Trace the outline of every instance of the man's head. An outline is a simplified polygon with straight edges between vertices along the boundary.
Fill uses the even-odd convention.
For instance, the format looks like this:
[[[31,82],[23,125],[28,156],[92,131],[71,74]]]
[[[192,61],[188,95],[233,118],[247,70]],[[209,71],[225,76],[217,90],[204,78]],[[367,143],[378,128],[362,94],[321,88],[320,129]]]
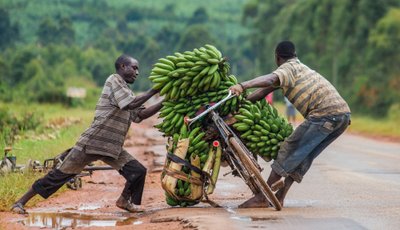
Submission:
[[[277,46],[275,50],[275,60],[277,65],[279,66],[285,62],[287,60],[296,57],[295,45],[290,41],[281,41]]]
[[[126,81],[124,82],[130,83],[130,84],[134,82],[139,74],[139,64],[137,60],[127,55],[123,54],[124,55],[119,56],[115,62],[115,66],[116,72]]]

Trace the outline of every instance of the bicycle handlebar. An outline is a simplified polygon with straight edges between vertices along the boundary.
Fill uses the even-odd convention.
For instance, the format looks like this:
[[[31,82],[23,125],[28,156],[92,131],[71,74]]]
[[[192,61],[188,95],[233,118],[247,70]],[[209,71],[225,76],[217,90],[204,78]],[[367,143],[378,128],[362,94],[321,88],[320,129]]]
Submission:
[[[191,119],[186,117],[185,122],[187,122],[189,127],[190,127],[190,125],[201,118],[207,114],[212,110],[213,110],[218,107],[223,103],[235,96],[237,95],[231,93],[233,92],[229,90],[227,97],[226,97],[212,106],[207,109],[195,117]]]

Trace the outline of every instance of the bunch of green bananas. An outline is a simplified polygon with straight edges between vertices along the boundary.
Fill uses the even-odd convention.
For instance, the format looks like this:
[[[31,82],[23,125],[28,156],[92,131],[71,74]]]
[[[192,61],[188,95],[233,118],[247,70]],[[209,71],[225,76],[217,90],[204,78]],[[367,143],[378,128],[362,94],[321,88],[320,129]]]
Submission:
[[[149,79],[154,83],[153,88],[160,90],[160,94],[161,96],[165,95],[165,99],[176,99],[195,95],[202,92],[207,92],[218,88],[222,81],[228,81],[228,74],[230,67],[225,58],[223,58],[221,52],[214,46],[207,44],[204,47],[196,48],[192,51],[186,51],[182,53],[176,52],[175,55],[170,55],[164,58],[160,58],[152,70]]]
[[[199,121],[191,126],[192,130],[187,130],[187,126],[184,122],[184,117],[193,118],[196,114],[204,105],[219,101],[228,95],[228,88],[238,83],[235,75],[229,75],[230,66],[219,50],[213,46],[208,44],[203,47],[189,51],[172,55],[159,59],[152,70],[149,78],[153,83],[153,89],[160,89],[160,95],[165,97],[159,116],[163,121],[159,124],[155,125],[164,135],[173,139],[171,152],[173,153],[179,140],[185,138],[189,138],[189,146],[185,160],[191,163],[191,158],[199,157],[199,166],[203,171],[210,154],[214,150],[209,140],[205,140],[205,130]],[[190,200],[191,189],[191,184],[186,181],[178,180],[175,190],[175,198],[166,194],[166,200],[169,205],[173,206],[177,205],[186,206],[197,204],[199,200]],[[222,116],[237,111],[243,97],[239,96],[231,99],[227,101],[216,110]],[[183,167],[182,172],[189,176],[192,172],[189,168]]]
[[[241,107],[234,116],[237,121],[233,126],[239,133],[246,146],[253,152],[258,154],[267,160],[276,159],[278,151],[283,140],[293,132],[293,128],[291,124],[289,124],[285,118],[279,116],[276,109],[264,100],[253,103],[247,100],[243,100]]]
[[[167,193],[165,193],[166,199],[166,203],[171,206],[176,206],[178,205],[182,207],[192,206],[197,204],[201,201],[195,200],[191,201],[185,200],[179,200],[175,199],[172,197]],[[184,182],[183,184],[182,180],[178,180],[178,184],[177,186],[179,187],[178,191],[183,191],[181,192],[186,193],[188,190],[190,195],[190,185],[188,182]],[[185,187],[187,187],[186,191],[185,188]]]
[[[214,91],[210,91],[199,94],[192,97],[188,96],[173,100],[167,100],[163,102],[163,106],[160,111],[159,117],[163,118],[163,122],[154,126],[157,128],[167,136],[172,136],[179,132],[184,125],[184,117],[186,116],[191,118],[195,116],[196,112],[203,106],[212,102],[217,102],[223,99],[228,93],[228,88],[236,83],[236,77],[232,75],[228,77],[228,81],[221,82],[219,86]],[[235,97],[227,101],[223,104],[217,110],[222,117],[238,109],[240,102],[244,97],[240,96],[239,97]]]

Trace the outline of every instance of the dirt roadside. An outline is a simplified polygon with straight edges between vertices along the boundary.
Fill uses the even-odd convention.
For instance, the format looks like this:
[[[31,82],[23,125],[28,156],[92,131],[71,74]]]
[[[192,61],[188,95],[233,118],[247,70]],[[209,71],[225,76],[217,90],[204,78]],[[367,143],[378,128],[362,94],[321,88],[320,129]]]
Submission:
[[[158,122],[157,118],[153,117],[139,124],[133,124],[131,128],[131,134],[125,144],[125,148],[146,167],[148,171],[142,203],[147,210],[141,214],[132,214],[117,208],[115,202],[122,190],[125,182],[124,178],[115,171],[98,171],[94,173],[92,177],[85,177],[84,180],[83,188],[76,191],[69,190],[55,197],[52,197],[39,203],[34,208],[28,208],[29,216],[18,215],[7,212],[0,212],[0,229],[38,229],[55,228],[66,229],[71,228],[79,229],[81,225],[87,229],[96,229],[100,226],[106,226],[117,229],[131,229],[134,224],[136,229],[182,229],[190,227],[185,221],[176,218],[153,221],[153,218],[157,216],[157,211],[170,208],[165,202],[165,197],[160,182],[161,167],[165,146],[165,140],[158,131],[151,126]],[[62,222],[72,222],[69,227]]]

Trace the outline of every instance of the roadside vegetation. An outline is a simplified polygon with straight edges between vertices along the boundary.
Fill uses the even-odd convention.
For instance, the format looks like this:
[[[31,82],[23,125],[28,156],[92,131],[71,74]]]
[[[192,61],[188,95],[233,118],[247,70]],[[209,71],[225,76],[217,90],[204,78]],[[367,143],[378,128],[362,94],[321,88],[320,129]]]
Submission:
[[[58,104],[32,104],[28,106],[8,105],[1,105],[6,106],[11,111],[15,111],[15,117],[19,116],[19,112],[27,109],[32,111],[33,114],[41,114],[42,118],[41,122],[35,129],[20,131],[14,138],[13,142],[6,143],[3,137],[0,144],[2,152],[6,146],[10,146],[14,149],[7,154],[16,156],[17,160],[17,165],[26,165],[30,159],[39,161],[41,165],[45,159],[51,158],[69,147],[73,146],[79,136],[88,126],[91,121],[94,109],[80,108],[68,108]],[[43,174],[39,172],[33,173],[21,173],[17,172],[0,175],[0,211],[8,210],[14,201],[28,189],[36,179],[40,178]],[[28,207],[33,205],[42,199],[38,197],[29,202]],[[5,155],[2,154],[1,159]]]

